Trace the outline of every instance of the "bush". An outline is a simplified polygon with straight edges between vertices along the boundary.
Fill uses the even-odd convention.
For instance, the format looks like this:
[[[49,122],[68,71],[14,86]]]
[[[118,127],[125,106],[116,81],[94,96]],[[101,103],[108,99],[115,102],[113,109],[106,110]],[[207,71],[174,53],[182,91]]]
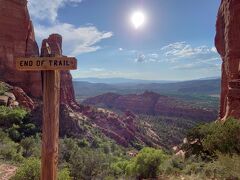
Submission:
[[[8,91],[8,87],[5,86],[4,83],[0,82],[0,95],[2,95],[6,92]]]
[[[12,177],[11,180],[39,180],[40,178],[40,160],[36,158],[30,158],[26,160],[25,160],[23,164],[21,164],[21,165],[17,171],[15,175],[15,176]]]
[[[240,156],[238,155],[231,155],[233,156],[221,154],[218,153],[218,158],[217,160],[207,164],[206,165],[204,169],[205,174],[208,178],[215,179],[240,179]]]
[[[26,159],[23,164],[19,167],[15,175],[15,176],[12,177],[11,180],[40,180],[40,172],[41,164],[39,159],[37,158],[28,158],[30,159]],[[68,169],[66,167],[58,172],[58,180],[71,180],[70,173]]]
[[[215,156],[217,151],[224,153],[234,154],[235,153],[240,154],[240,140],[239,136],[240,132],[240,122],[237,120],[231,118],[224,122],[225,123],[219,122],[214,122],[209,124],[201,125],[195,128],[188,133],[188,138],[189,142],[191,142],[196,141],[197,143],[190,144],[186,145],[185,146],[184,148],[190,152],[190,156],[192,154],[201,155],[202,157],[211,156]]]
[[[11,123],[16,123],[22,120],[27,116],[28,112],[24,109],[19,107],[15,108],[12,108],[4,106],[0,106],[0,125],[7,123],[6,124],[8,123],[9,120]],[[3,122],[6,121],[7,121],[7,122]]]
[[[71,155],[69,163],[71,174],[75,179],[81,179],[88,180],[96,178],[97,179],[101,179],[107,175],[109,170],[110,164],[110,156],[108,156],[102,152],[97,150],[93,150],[89,148],[82,148],[84,149],[79,149]]]
[[[61,170],[58,174],[58,180],[72,180],[72,178],[70,176],[70,172],[68,168],[65,168]]]
[[[160,168],[161,174],[168,175],[177,175],[181,173],[181,172],[185,167],[185,163],[183,159],[178,157],[172,156],[174,157],[172,157],[168,159],[162,164]]]
[[[3,130],[9,134],[9,136],[13,141],[18,142],[19,142],[26,137],[33,136],[37,134],[40,130],[33,124],[30,121],[28,117],[29,114],[28,113],[25,109],[19,107],[17,108],[11,108],[3,106],[0,106],[0,127],[4,129]]]
[[[130,161],[120,159],[119,161],[118,159],[118,161],[111,164],[110,168],[114,177],[120,177],[126,174],[126,169],[129,162]]]
[[[167,156],[162,150],[158,150],[151,148],[143,148],[135,158],[131,159],[129,163],[126,168],[127,170],[127,174],[133,176],[140,178],[140,179],[145,178],[155,178],[157,177],[159,173],[160,165],[166,160]]]
[[[6,133],[4,133],[0,128],[0,159],[2,159],[6,161],[17,162],[21,162],[23,159],[22,154],[22,150],[20,146],[16,143],[11,140]]]
[[[33,156],[36,157],[40,157],[40,139],[39,137],[35,138],[31,136],[21,140],[20,144],[23,149],[23,156],[26,158]]]

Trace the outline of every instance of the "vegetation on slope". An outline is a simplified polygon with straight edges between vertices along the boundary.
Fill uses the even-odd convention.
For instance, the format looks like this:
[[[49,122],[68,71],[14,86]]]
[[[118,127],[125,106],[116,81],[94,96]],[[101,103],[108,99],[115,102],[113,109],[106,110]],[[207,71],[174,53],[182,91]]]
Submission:
[[[193,179],[235,179],[240,178],[239,170],[240,166],[240,141],[239,137],[240,131],[240,122],[234,119],[228,119],[225,123],[215,122],[198,126],[187,133],[186,129],[194,126],[200,122],[196,121],[184,121],[185,125],[179,120],[167,119],[163,117],[141,117],[141,122],[143,126],[150,125],[155,128],[162,137],[163,142],[175,137],[177,142],[186,135],[188,142],[181,145],[180,147],[186,154],[185,159],[179,157],[168,151],[148,147],[144,147],[137,152],[136,150],[126,149],[119,146],[108,139],[96,134],[92,141],[84,139],[75,139],[70,137],[66,137],[60,140],[59,169],[59,179],[81,179],[85,180],[96,179],[137,179],[149,178],[180,179],[184,178]],[[40,138],[39,129],[29,121],[28,112],[20,108],[13,109],[4,107],[0,107],[1,124],[0,125],[0,162],[15,164],[18,168],[16,175],[11,179],[39,179],[40,173]],[[180,128],[185,132],[183,136],[177,133]],[[175,142],[167,142],[173,144]],[[169,149],[171,146],[165,147]]]

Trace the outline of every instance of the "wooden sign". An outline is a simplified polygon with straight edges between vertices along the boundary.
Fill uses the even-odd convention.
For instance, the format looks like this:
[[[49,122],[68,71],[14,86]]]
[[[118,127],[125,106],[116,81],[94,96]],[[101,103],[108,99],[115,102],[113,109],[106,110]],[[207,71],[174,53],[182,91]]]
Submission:
[[[64,57],[39,57],[21,58],[17,58],[16,61],[16,66],[17,70],[22,71],[40,71],[45,70],[43,71],[50,70],[72,70],[77,69],[77,62],[76,58],[72,57],[66,57],[62,56]]]
[[[59,139],[59,122],[60,100],[60,85],[61,77],[60,70],[72,70],[77,69],[77,61],[75,57],[70,57],[62,56],[61,46],[61,36],[56,34],[52,34],[49,38],[53,47],[54,52],[52,52],[51,48],[48,42],[42,45],[41,55],[46,57],[30,57],[28,58],[24,57],[16,59],[16,69],[22,71],[42,71],[43,89],[43,114],[42,137],[41,160],[41,180],[57,180],[58,149]]]

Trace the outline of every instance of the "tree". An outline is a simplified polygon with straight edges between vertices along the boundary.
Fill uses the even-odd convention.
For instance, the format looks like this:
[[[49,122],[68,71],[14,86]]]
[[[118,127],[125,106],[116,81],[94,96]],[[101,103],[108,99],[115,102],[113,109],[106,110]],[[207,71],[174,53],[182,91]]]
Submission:
[[[135,176],[141,179],[146,178],[156,178],[159,172],[159,168],[162,163],[166,160],[167,156],[162,150],[158,149],[150,148],[146,147],[141,150],[137,156],[130,161],[126,168],[127,170],[128,175]]]

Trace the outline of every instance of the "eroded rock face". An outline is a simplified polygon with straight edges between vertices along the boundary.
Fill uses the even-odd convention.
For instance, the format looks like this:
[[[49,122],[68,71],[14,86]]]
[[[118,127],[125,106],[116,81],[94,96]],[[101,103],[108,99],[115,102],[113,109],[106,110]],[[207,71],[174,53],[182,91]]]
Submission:
[[[35,104],[33,100],[20,88],[15,86],[12,86],[4,82],[1,82],[0,80],[0,84],[3,86],[7,87],[7,92],[6,92],[0,96],[0,105],[11,107],[13,108],[16,107],[20,106],[30,111],[31,111],[35,108]]]
[[[219,118],[223,120],[229,117],[234,117],[239,119],[240,117],[240,73],[239,69],[240,59],[240,0],[222,0],[219,10],[217,19],[216,30],[217,32],[215,40],[216,47],[223,60],[222,67],[222,71],[221,94],[221,98]]]
[[[0,3],[0,65],[0,80],[23,88],[26,93],[35,97],[40,97],[42,88],[41,87],[41,77],[39,72],[22,72],[16,71],[15,66],[15,57],[35,56],[39,56],[39,52],[37,44],[35,40],[34,32],[32,23],[30,19],[27,7],[27,0],[1,0]]]
[[[210,109],[193,107],[190,105],[184,102],[168,96],[163,96],[153,92],[146,92],[142,94],[121,95],[113,93],[108,93],[98,96],[86,99],[83,103],[90,105],[105,106],[103,107],[111,108],[123,111],[127,111],[128,110],[138,114],[158,115],[165,116],[176,117],[180,117],[199,120],[211,121],[217,118],[217,111]]]

